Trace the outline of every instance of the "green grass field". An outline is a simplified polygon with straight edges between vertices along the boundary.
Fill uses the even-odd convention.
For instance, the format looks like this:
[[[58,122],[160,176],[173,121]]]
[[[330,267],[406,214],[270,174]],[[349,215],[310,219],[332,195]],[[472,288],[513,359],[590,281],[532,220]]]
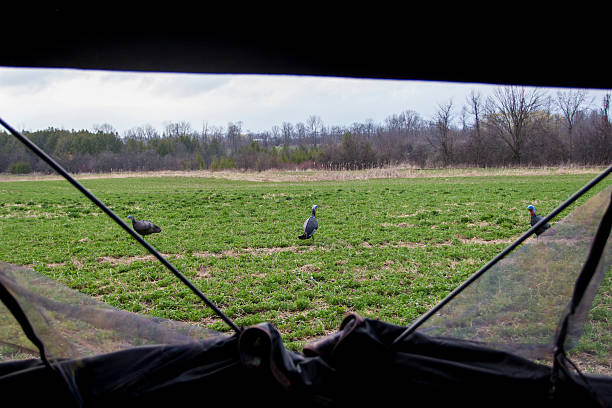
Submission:
[[[129,224],[128,215],[156,222],[164,231],[145,238],[239,326],[269,321],[278,328],[288,349],[301,349],[305,342],[337,330],[341,321],[349,311],[405,326],[430,308],[529,228],[528,204],[532,204],[544,216],[598,174],[594,172],[581,174],[449,176],[310,182],[260,182],[190,177],[105,178],[81,180],[84,185]],[[107,216],[66,181],[42,180],[0,182],[0,261],[32,266],[36,271],[109,304],[125,310],[196,323],[218,330],[230,329],[185,286]],[[318,204],[319,230],[313,240],[302,241],[297,238],[313,204]],[[580,200],[579,204],[612,182],[606,180]]]

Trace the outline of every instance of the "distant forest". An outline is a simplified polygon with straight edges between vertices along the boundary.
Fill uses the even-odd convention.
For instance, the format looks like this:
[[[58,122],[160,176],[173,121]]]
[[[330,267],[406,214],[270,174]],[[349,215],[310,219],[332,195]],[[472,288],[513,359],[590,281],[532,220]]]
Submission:
[[[473,91],[460,107],[451,101],[439,105],[433,118],[427,121],[411,110],[391,115],[378,124],[370,120],[348,126],[326,126],[317,115],[312,115],[303,123],[294,124],[285,122],[265,132],[243,132],[241,121],[228,123],[227,128],[207,127],[195,131],[188,122],[168,123],[161,132],[148,125],[131,129],[120,136],[110,124],[96,125],[94,130],[70,130],[50,128],[22,133],[73,173],[91,172],[220,169],[263,170],[274,168],[295,169],[321,168],[330,169],[359,169],[398,164],[407,164],[423,168],[458,166],[491,167],[510,166],[589,165],[610,164],[612,157],[612,130],[609,92],[600,101],[588,100],[588,91],[575,89],[560,91],[553,95],[539,89],[508,86],[495,89],[492,96],[485,98]],[[37,172],[47,173],[52,170],[7,132],[0,132],[0,172],[20,173]]]

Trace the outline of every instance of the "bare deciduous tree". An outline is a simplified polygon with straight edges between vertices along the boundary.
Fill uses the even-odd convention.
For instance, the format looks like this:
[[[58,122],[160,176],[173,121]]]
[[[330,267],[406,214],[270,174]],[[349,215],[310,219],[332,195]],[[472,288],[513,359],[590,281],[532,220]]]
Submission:
[[[454,104],[450,100],[447,104],[439,105],[432,122],[433,131],[428,135],[426,135],[427,140],[433,147],[439,151],[444,167],[451,164],[453,160],[454,150],[454,134],[451,128],[451,123],[453,118],[452,109]]]
[[[277,125],[273,125],[271,129],[271,136],[273,143],[273,144],[277,144],[279,139],[280,139],[281,130],[279,126]]]
[[[521,164],[523,157],[523,151],[528,134],[529,127],[534,117],[535,112],[539,110],[543,102],[543,92],[537,88],[529,90],[524,87],[508,86],[494,90],[494,96],[489,98],[486,103],[487,123],[498,137],[510,148],[512,155],[512,161],[516,164]]]
[[[241,134],[242,122],[241,121],[233,123],[231,121],[228,125],[227,134],[227,138],[232,154],[234,154],[238,151],[240,140]]]
[[[300,122],[295,125],[295,129],[296,137],[297,138],[299,143],[302,144],[306,144],[307,130],[305,123]]]
[[[482,166],[484,163],[485,151],[484,136],[481,123],[484,109],[484,105],[481,94],[471,91],[467,99],[468,104],[467,107],[467,111],[473,118],[473,126],[469,136],[469,140],[474,156],[474,161],[478,166]]]
[[[283,145],[288,147],[293,136],[293,126],[291,123],[287,122],[283,122],[282,125],[282,129]]]
[[[165,125],[164,135],[168,137],[176,137],[188,135],[191,135],[192,131],[191,124],[185,120],[180,122],[170,122]]]
[[[599,120],[596,122],[594,136],[595,136],[598,150],[598,161],[602,163],[609,163],[612,155],[612,122],[610,117],[611,113],[610,109],[611,99],[611,94],[608,93],[604,95],[602,102],[602,106],[599,112]]]
[[[203,121],[202,131],[200,137],[200,138],[203,142],[207,143],[210,141],[209,130],[209,126],[207,121]]]
[[[148,124],[142,128],[144,138],[147,140],[159,138],[160,136],[157,130],[152,126]]]
[[[97,124],[93,126],[94,131],[96,132],[110,134],[117,134],[117,132],[113,126],[107,123],[102,123],[104,124]]]
[[[316,150],[317,144],[317,137],[323,125],[323,123],[320,117],[315,115],[311,115],[307,120],[306,124],[311,134],[313,142],[313,146]]]
[[[570,90],[566,92],[557,92],[556,104],[563,116],[568,133],[568,159],[571,163],[573,159],[573,131],[579,113],[587,98],[587,90]]]

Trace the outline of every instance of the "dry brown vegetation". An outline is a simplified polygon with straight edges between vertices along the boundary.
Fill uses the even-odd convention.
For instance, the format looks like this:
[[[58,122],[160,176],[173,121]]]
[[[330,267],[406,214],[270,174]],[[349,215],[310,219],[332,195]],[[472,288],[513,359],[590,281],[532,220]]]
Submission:
[[[80,180],[106,178],[161,177],[188,177],[211,178],[245,181],[268,182],[293,182],[326,181],[360,180],[394,178],[449,177],[492,176],[507,176],[579,174],[587,174],[598,173],[604,170],[604,167],[580,167],[576,166],[558,167],[510,167],[488,168],[448,168],[426,169],[407,165],[405,166],[398,165],[371,169],[359,170],[283,170],[248,171],[228,170],[213,171],[207,170],[172,171],[162,171],[95,173],[84,173],[76,174],[75,178]],[[60,180],[64,178],[59,175],[50,175],[39,173],[34,173],[26,175],[13,175],[6,173],[0,173],[0,181],[19,181]]]

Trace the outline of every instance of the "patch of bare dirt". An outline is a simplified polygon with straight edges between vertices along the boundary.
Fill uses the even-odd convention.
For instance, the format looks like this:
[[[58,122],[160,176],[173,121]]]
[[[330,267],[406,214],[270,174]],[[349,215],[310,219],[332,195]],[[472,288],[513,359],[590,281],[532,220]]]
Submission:
[[[237,257],[244,254],[259,255],[269,255],[282,252],[291,252],[300,253],[314,250],[316,249],[323,250],[322,248],[307,246],[302,247],[292,246],[287,247],[278,247],[256,248],[246,248],[235,250],[226,250],[219,253],[215,253],[207,251],[195,253],[193,253],[193,256],[204,258],[214,257],[219,258],[223,256],[233,257]]]
[[[368,242],[364,242],[359,245],[366,248],[418,248],[437,247],[453,245],[451,241],[447,241],[442,243],[437,243],[403,242],[401,241],[396,244],[385,244],[373,245]]]
[[[145,255],[141,256],[119,257],[121,258],[107,256],[98,258],[95,261],[103,263],[105,262],[114,265],[121,265],[130,264],[137,261],[157,261],[156,257],[152,255]],[[179,259],[185,256],[181,254],[161,254],[163,257],[168,258],[174,257]]]
[[[0,218],[57,218],[63,215],[58,214],[54,214],[47,212],[35,211],[29,210],[24,211],[16,211],[2,215],[0,215]]]
[[[65,265],[65,263],[63,262],[61,263],[51,263],[45,265],[48,267],[57,267]]]
[[[462,243],[470,244],[474,243],[490,245],[498,244],[502,243],[507,244],[509,244],[515,241],[515,239],[502,239],[490,240],[486,240],[476,237],[472,238],[459,238]]]
[[[191,255],[202,258],[207,258],[214,257],[219,258],[223,256],[222,254],[218,253],[214,253],[206,251],[204,252],[194,253]]]
[[[484,222],[472,223],[467,223],[466,225],[470,227],[476,226],[481,227],[485,227],[491,225],[490,223],[486,222],[482,221]]]
[[[322,271],[320,270],[322,269],[312,264],[307,264],[305,265],[304,265],[299,268],[302,272],[309,273],[314,273]]]
[[[416,225],[403,222],[398,224],[388,223],[382,223],[381,226],[384,227],[388,227],[407,228],[412,228]]]
[[[210,272],[210,268],[206,266],[200,265],[196,270],[196,279],[208,279],[212,277],[212,275]]]
[[[212,258],[210,257],[220,258],[224,256],[233,257],[238,257],[243,254],[262,255],[269,255],[282,252],[292,252],[299,253],[316,250],[329,250],[326,248],[322,248],[307,246],[303,247],[291,246],[289,247],[251,248],[246,248],[238,250],[228,250],[217,253],[207,251],[203,252],[193,253],[192,256],[203,258]],[[97,258],[95,262],[104,263],[108,263],[112,265],[128,265],[138,261],[158,261],[154,255],[144,255],[120,257],[105,256]],[[179,259],[184,258],[184,254],[162,254],[163,257]],[[66,262],[61,262],[57,263],[49,263],[45,266],[52,268],[66,265]],[[72,263],[79,268],[83,266],[82,262],[76,258],[72,258]],[[89,238],[84,238],[78,242],[88,242]],[[33,264],[28,266],[33,267]]]

